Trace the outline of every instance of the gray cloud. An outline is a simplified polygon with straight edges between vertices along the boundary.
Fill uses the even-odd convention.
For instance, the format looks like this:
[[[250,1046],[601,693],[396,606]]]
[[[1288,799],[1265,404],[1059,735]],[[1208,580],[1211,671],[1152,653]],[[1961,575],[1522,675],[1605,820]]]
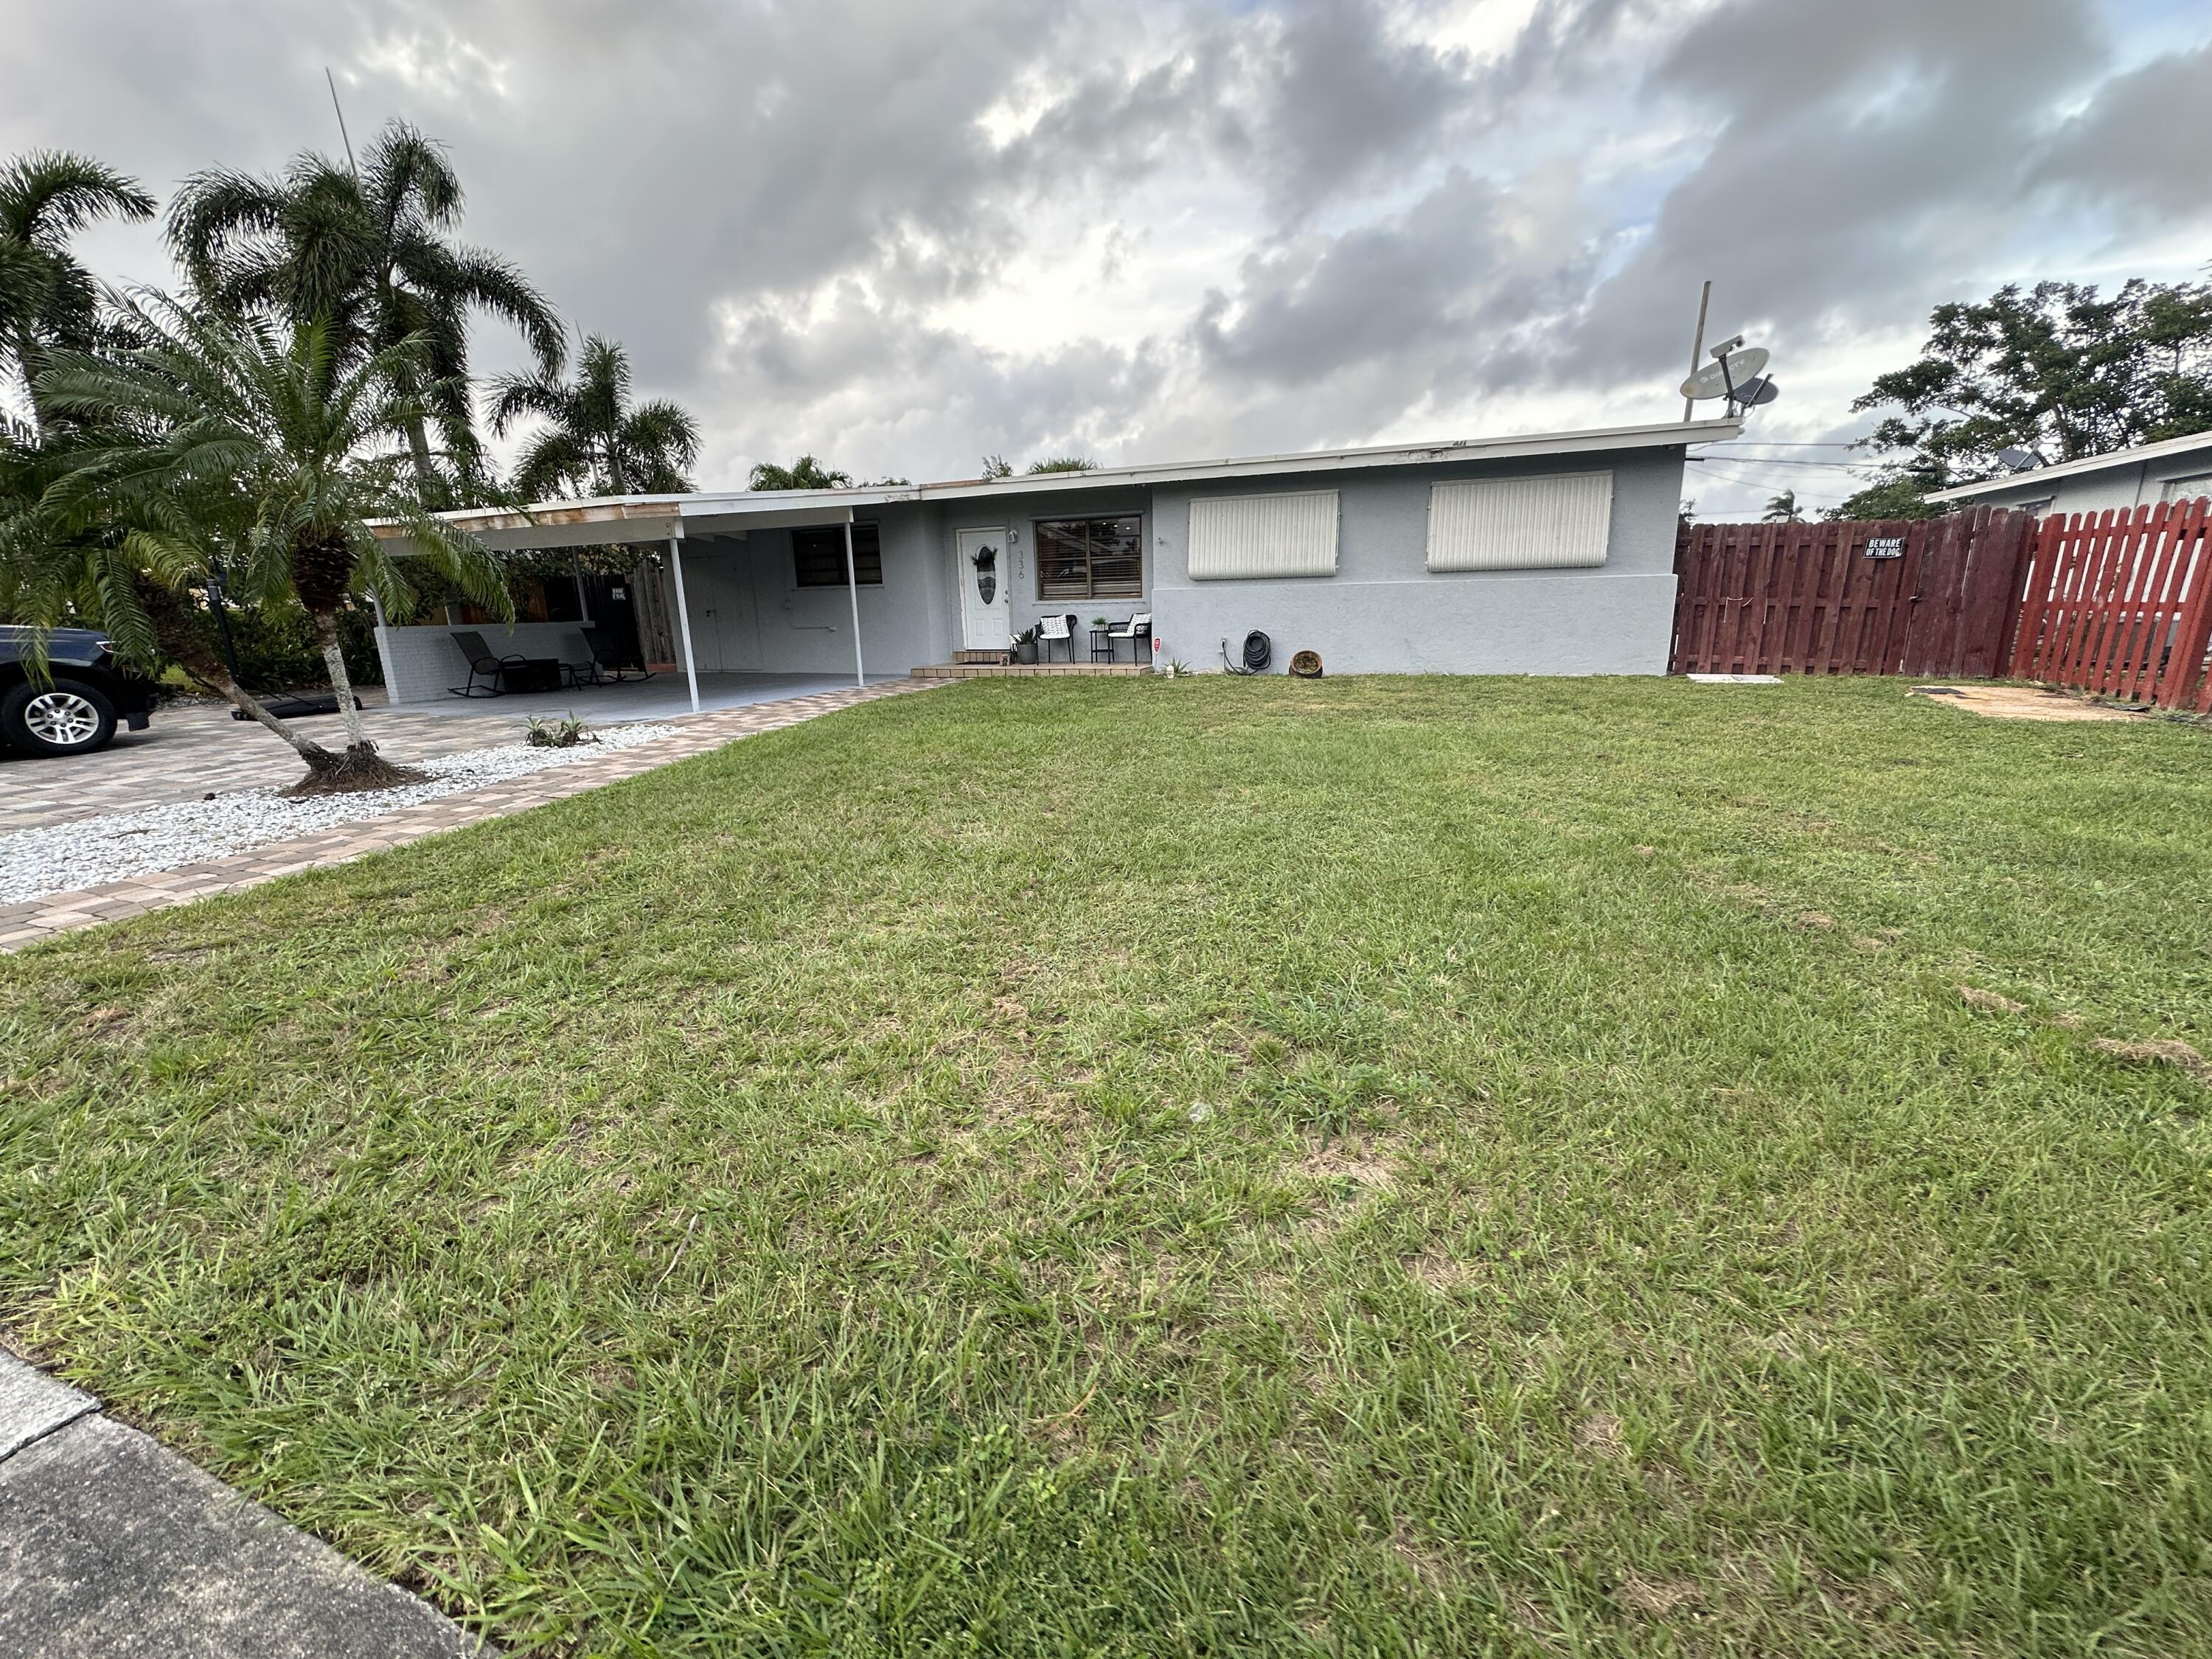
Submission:
[[[1583,376],[1672,368],[1680,341],[1650,325],[1653,314],[1685,315],[1702,279],[1716,277],[1729,320],[1764,323],[1792,344],[1839,320],[1846,326],[1909,319],[1955,283],[1979,250],[2001,246],[2021,210],[2016,177],[2039,110],[2094,73],[2101,49],[2087,0],[1869,0],[1845,8],[1819,0],[1736,0],[1686,32],[1651,70],[1647,92],[1713,133],[1705,160],[1672,184],[1634,258],[1593,293],[1572,359]]]
[[[1499,401],[1545,425],[1668,410],[1697,283],[1718,278],[1720,323],[1763,327],[1790,383],[1832,385],[1830,408],[1778,406],[1817,436],[1839,423],[1869,340],[1912,333],[1934,301],[2125,254],[2133,239],[2205,224],[2206,49],[2123,52],[2115,15],[2082,0],[1737,0],[1686,10],[1665,0],[1544,0],[1504,36],[1471,0],[1281,0],[1224,9],[1205,0],[951,0],[927,9],[890,0],[728,5],[715,0],[359,0],[342,9],[270,1],[0,0],[12,60],[0,151],[67,143],[137,171],[159,190],[213,162],[271,168],[300,147],[336,148],[320,70],[337,70],[356,134],[400,114],[447,140],[472,194],[468,234],[517,258],[579,324],[629,343],[644,387],[693,403],[709,429],[703,477],[728,483],[760,454],[811,449],[858,471],[957,475],[983,449],[1158,457],[1495,427]],[[86,251],[115,276],[160,277],[160,250],[143,232],[101,230]],[[495,329],[480,348],[487,367],[517,355]],[[1039,299],[1005,289],[1013,269],[1043,283]]]
[[[2036,181],[2057,185],[2102,207],[2123,204],[2145,214],[2201,216],[2207,199],[2207,176],[2212,170],[2212,46],[2170,54],[2103,83],[2083,112],[2066,121],[2052,137],[2032,172]]]

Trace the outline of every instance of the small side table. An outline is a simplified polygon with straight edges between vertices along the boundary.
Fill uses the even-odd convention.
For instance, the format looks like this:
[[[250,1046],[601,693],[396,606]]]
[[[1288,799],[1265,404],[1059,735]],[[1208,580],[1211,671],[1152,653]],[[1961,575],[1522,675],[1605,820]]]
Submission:
[[[1092,662],[1112,662],[1114,659],[1114,648],[1109,627],[1094,627],[1090,629],[1090,658]]]
[[[501,669],[501,690],[508,694],[556,692],[562,689],[562,665],[556,658],[507,662]]]

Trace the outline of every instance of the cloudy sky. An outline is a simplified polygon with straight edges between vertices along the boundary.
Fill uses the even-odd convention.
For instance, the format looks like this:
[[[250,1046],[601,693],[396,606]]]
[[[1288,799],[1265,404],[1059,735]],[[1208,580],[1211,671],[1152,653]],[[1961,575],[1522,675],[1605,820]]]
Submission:
[[[337,149],[323,69],[334,71],[356,137],[398,115],[446,142],[471,192],[466,235],[519,259],[576,325],[627,343],[642,388],[690,404],[708,432],[702,483],[738,486],[752,460],[809,451],[862,475],[969,476],[986,451],[1016,459],[1074,451],[1121,463],[1676,417],[1699,281],[1715,280],[1714,324],[1770,346],[1784,398],[1756,422],[1767,456],[1832,463],[1859,429],[1848,404],[1873,374],[1914,356],[1929,305],[2021,279],[2194,278],[2212,256],[2212,25],[2202,0],[0,0],[0,153],[52,145],[93,152],[167,191],[198,167],[275,168],[299,148]],[[1817,503],[1850,487],[1841,469],[1735,460],[1692,469],[1701,515],[1723,514],[1790,483]],[[113,229],[87,240],[88,261],[116,280],[169,281],[155,234]],[[484,330],[483,366],[516,361],[513,338]]]

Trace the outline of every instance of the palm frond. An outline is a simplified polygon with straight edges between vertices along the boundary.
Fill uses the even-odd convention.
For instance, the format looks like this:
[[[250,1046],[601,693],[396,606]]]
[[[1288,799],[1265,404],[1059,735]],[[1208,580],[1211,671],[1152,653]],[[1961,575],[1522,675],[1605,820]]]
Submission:
[[[18,156],[0,169],[0,238],[41,246],[52,252],[63,251],[69,238],[96,221],[109,217],[143,221],[155,213],[155,202],[133,179],[90,157],[64,150],[41,150]]]

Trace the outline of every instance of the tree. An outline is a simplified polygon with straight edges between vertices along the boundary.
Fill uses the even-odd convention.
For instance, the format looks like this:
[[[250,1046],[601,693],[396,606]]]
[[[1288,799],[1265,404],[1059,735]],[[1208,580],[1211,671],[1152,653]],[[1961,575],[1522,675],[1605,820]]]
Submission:
[[[97,537],[105,625],[143,655],[154,639],[176,643],[159,611],[220,551],[234,591],[265,602],[295,598],[310,617],[348,732],[346,753],[335,757],[275,719],[198,654],[179,656],[185,669],[292,744],[310,768],[302,789],[377,788],[414,777],[378,755],[356,706],[340,645],[337,611],[351,592],[368,592],[392,608],[410,606],[413,595],[390,549],[370,527],[380,520],[404,532],[416,555],[478,602],[497,610],[509,605],[501,565],[475,541],[425,511],[415,486],[409,432],[423,405],[407,386],[432,391],[433,343],[415,336],[363,356],[342,349],[332,325],[316,319],[283,329],[265,319],[195,310],[161,295],[126,303],[125,319],[140,343],[107,357],[58,352],[38,383],[41,398],[85,423],[40,507],[61,536]]]
[[[1892,469],[1822,514],[1828,520],[1917,520],[1941,516],[1946,507],[1925,499],[1929,492],[1944,486],[1924,472],[1905,468]]]
[[[424,347],[395,360],[395,371],[415,377],[398,389],[419,405],[404,431],[422,501],[434,507],[481,491],[483,456],[476,434],[468,374],[470,313],[479,310],[507,320],[525,337],[544,377],[558,376],[565,361],[566,335],[553,309],[513,264],[451,240],[462,218],[463,189],[442,149],[405,122],[392,121],[363,148],[358,171],[309,151],[296,157],[279,179],[218,169],[192,176],[173,203],[166,228],[169,242],[198,295],[223,309],[297,325],[321,320],[336,363],[349,364],[419,337]],[[428,436],[433,422],[456,473],[451,480],[440,472]]]
[[[105,217],[143,221],[154,214],[155,203],[136,181],[91,159],[65,151],[25,154],[0,168],[0,374],[20,385],[30,401],[29,436],[35,441],[45,424],[32,386],[55,349],[85,349],[99,343],[104,326],[97,284],[70,252],[70,239],[89,224]]]
[[[1028,474],[1036,475],[1070,472],[1082,472],[1095,470],[1098,463],[1089,458],[1073,455],[1066,455],[1039,459],[1032,462],[1026,470]]]
[[[2212,428],[2212,284],[2155,284],[2136,278],[2107,298],[2094,287],[2051,282],[2025,290],[2009,284],[1982,303],[1949,303],[1934,308],[1923,357],[1905,368],[1881,375],[1852,406],[1856,412],[1896,406],[1870,433],[1866,447],[1908,456],[1869,492],[1893,501],[1997,475],[1999,450],[2020,447],[2054,464]]]
[[[824,469],[812,455],[802,455],[787,468],[768,461],[755,465],[749,478],[749,489],[758,491],[847,489],[854,486],[852,476],[842,471]]]
[[[1794,489],[1789,489],[1771,497],[1766,504],[1763,517],[1765,522],[1796,522],[1802,520],[1804,514],[1797,501]]]
[[[996,480],[1012,477],[1014,469],[1002,454],[990,453],[981,457],[981,477],[987,480]]]
[[[510,484],[525,501],[569,495],[677,494],[695,488],[687,474],[696,458],[701,437],[694,418],[672,401],[653,400],[633,406],[629,398],[631,375],[626,352],[617,343],[594,335],[584,341],[573,383],[546,374],[501,376],[494,382],[490,418],[495,433],[503,436],[516,423],[532,417],[544,422],[518,454]]]

